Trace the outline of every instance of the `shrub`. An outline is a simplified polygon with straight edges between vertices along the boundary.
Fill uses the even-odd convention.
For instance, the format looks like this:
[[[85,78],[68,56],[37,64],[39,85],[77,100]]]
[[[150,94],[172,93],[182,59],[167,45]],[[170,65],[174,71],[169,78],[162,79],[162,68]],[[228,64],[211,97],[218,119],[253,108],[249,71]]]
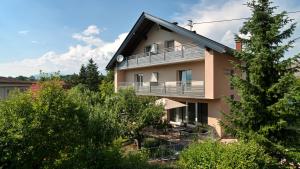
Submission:
[[[180,158],[178,162],[179,167],[185,169],[204,169],[208,168],[221,169],[245,169],[268,168],[276,168],[270,156],[265,153],[263,148],[256,143],[251,141],[247,143],[243,142],[235,143],[226,145],[218,142],[210,141],[206,141],[203,143],[198,143],[192,144],[189,148],[185,150],[181,153]]]
[[[206,143],[194,144],[190,145],[190,147],[182,152],[180,155],[180,160],[179,158],[178,164],[180,168],[189,169],[196,169],[217,168],[218,163],[220,163],[220,162],[222,151],[224,151],[224,147],[218,143],[217,142],[209,141],[204,142]]]

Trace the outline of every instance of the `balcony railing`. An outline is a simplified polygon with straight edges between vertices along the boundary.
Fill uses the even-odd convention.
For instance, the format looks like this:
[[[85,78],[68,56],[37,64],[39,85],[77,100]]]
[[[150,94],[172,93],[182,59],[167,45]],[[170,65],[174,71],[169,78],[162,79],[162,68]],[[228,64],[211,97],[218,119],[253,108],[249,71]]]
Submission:
[[[164,48],[159,50],[154,53],[152,52],[142,53],[125,57],[124,61],[120,63],[118,63],[118,69],[124,69],[140,67],[155,65],[178,62],[187,61],[198,59],[204,59],[204,49],[196,45],[190,44],[183,44],[183,45],[172,47],[174,48]]]
[[[198,98],[202,98],[205,97],[204,86],[204,81],[193,81],[187,82],[173,81],[169,81],[167,82],[145,82],[141,83],[135,82],[122,82],[118,84],[118,88],[121,89],[132,87],[138,95],[146,95],[159,96],[180,97]]]

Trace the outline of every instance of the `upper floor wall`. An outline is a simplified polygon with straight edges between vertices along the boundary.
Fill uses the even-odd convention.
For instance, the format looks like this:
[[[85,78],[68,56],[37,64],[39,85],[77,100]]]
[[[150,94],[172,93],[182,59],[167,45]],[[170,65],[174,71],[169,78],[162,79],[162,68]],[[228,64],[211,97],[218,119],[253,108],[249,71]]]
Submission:
[[[153,44],[157,44],[158,46],[158,50],[161,50],[168,47],[166,46],[165,46],[167,41],[174,41],[174,45],[175,51],[181,50],[181,46],[185,44],[188,45],[188,44],[192,45],[191,44],[195,45],[192,41],[179,35],[176,33],[169,31],[166,30],[157,25],[153,25],[146,36],[136,47],[136,48],[133,53],[134,54],[144,53],[144,50],[146,46],[150,46]]]
[[[204,48],[197,45],[189,39],[179,35],[171,31],[165,29],[157,25],[153,25],[152,27],[142,40],[139,42],[132,53],[132,55],[126,56],[122,62],[118,62],[117,65],[118,69],[128,69],[158,65],[174,63],[178,63],[204,59]]]

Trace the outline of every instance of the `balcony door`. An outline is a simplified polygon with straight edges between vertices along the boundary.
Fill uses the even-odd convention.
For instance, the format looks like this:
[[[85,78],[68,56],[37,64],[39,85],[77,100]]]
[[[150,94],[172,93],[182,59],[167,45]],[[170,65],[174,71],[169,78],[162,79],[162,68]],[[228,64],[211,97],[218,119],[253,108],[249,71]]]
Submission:
[[[136,74],[136,78],[134,79],[136,79],[136,83],[137,85],[135,86],[140,87],[144,86],[143,85],[143,74]]]
[[[178,86],[182,87],[183,90],[187,91],[191,90],[192,73],[192,70],[179,70],[178,73],[179,73],[178,77],[179,79]]]

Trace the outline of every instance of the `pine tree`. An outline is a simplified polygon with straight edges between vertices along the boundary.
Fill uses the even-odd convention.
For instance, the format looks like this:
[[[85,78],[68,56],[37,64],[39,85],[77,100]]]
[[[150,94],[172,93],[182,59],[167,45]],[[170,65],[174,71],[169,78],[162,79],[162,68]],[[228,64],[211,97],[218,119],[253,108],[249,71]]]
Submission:
[[[98,66],[97,65],[93,60],[94,59],[90,59],[88,65],[86,67],[86,74],[87,76],[86,80],[86,84],[90,90],[94,91],[98,90],[98,87],[100,82],[100,78],[98,70]]]
[[[79,76],[79,83],[84,84],[86,84],[87,76],[86,67],[82,64],[80,69]]]
[[[231,78],[231,82],[239,96],[237,100],[228,99],[231,111],[231,114],[224,114],[225,118],[221,123],[227,132],[233,135],[248,139],[255,138],[260,141],[263,145],[268,146],[270,153],[278,152],[281,148],[289,146],[299,146],[299,126],[296,126],[300,119],[300,85],[294,75],[297,68],[293,64],[299,59],[300,54],[286,59],[285,54],[292,46],[294,41],[289,39],[292,35],[296,25],[287,15],[287,11],[275,15],[274,10],[278,7],[273,7],[269,0],[251,0],[246,4],[252,10],[252,15],[250,19],[246,21],[240,31],[240,34],[247,38],[243,38],[237,35],[236,38],[242,42],[244,50],[235,52],[235,56],[242,61],[236,67],[243,77],[238,73]]]

